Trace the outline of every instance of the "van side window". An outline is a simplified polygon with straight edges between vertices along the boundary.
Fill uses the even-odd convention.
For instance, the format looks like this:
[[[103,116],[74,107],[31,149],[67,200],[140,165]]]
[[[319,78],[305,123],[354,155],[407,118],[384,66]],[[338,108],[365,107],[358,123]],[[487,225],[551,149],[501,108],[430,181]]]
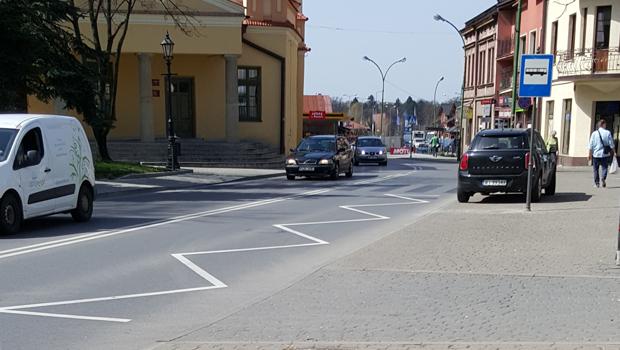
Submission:
[[[44,154],[43,142],[40,128],[34,128],[25,134],[18,148],[14,164],[13,166],[14,170],[30,166],[38,165],[43,158]],[[28,151],[37,151],[39,156],[39,161],[35,164],[26,164],[26,158]]]

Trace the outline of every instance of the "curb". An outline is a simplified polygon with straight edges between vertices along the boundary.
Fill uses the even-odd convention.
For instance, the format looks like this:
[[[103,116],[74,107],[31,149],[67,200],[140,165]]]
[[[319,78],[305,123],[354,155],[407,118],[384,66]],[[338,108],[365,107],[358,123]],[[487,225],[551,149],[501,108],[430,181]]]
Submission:
[[[195,188],[217,185],[241,182],[273,178],[284,176],[284,172],[281,173],[243,177],[225,181],[209,183],[210,184],[189,184],[177,186],[149,188],[139,188],[123,191],[116,191],[104,193],[96,193],[95,198],[98,199],[106,199],[128,195],[134,195],[154,193],[156,192],[168,190],[176,190],[197,187]]]
[[[180,169],[182,170],[168,171],[158,172],[139,174],[133,174],[127,175],[117,178],[118,179],[133,179],[152,178],[156,178],[170,176],[178,175],[189,174],[193,173],[193,170],[189,169]]]

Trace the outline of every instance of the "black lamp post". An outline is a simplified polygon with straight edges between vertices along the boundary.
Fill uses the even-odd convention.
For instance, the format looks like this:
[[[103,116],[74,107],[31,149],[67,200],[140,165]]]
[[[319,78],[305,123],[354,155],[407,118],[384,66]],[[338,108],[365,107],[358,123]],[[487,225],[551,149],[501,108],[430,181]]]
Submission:
[[[174,43],[167,32],[161,44],[163,52],[163,56],[166,63],[167,69],[165,83],[166,85],[165,90],[166,98],[166,109],[168,145],[168,157],[167,168],[170,170],[175,170],[180,168],[177,156],[177,149],[176,138],[174,130],[174,124],[172,114],[172,106],[171,101],[172,85],[171,76],[173,75],[171,72],[171,62],[173,58],[173,53]]]

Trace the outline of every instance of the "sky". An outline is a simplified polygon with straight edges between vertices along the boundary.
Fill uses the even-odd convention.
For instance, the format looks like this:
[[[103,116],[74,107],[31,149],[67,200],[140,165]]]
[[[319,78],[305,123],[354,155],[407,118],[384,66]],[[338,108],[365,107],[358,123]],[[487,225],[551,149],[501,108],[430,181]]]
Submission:
[[[311,95],[319,93],[352,101],[354,95],[362,102],[372,93],[378,101],[381,96],[381,77],[378,69],[371,63],[362,59],[366,55],[374,60],[384,69],[396,60],[406,57],[407,61],[392,68],[387,76],[385,90],[385,101],[393,101],[398,97],[404,102],[408,96],[432,100],[435,85],[440,78],[444,77],[437,90],[437,100],[442,101],[459,96],[463,70],[463,57],[462,42],[455,30],[446,23],[434,21],[433,17],[437,12],[461,29],[465,22],[493,5],[498,0],[305,0],[303,10],[308,19],[306,30],[306,43],[312,50],[306,55],[305,80],[305,95]]]

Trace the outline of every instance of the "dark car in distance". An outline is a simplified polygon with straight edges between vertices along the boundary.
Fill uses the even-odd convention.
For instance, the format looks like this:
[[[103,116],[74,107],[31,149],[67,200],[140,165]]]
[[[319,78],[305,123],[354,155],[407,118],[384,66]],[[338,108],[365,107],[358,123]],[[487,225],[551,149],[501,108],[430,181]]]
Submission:
[[[529,151],[530,130],[520,129],[494,129],[482,131],[476,135],[467,152],[463,154],[459,164],[457,196],[458,201],[463,203],[468,201],[473,194],[478,193],[485,195],[492,193],[527,193],[528,167],[531,156],[533,163],[532,174],[532,192],[531,197],[533,202],[539,201],[544,189],[545,195],[554,195],[556,187],[556,157],[548,151],[542,138],[538,132],[534,132],[533,155]]]
[[[313,136],[303,139],[295,149],[291,149],[291,153],[287,159],[285,167],[287,179],[294,180],[297,176],[310,177],[324,177],[328,176],[332,179],[338,179],[342,172],[348,177],[352,177],[353,173],[353,152],[350,145],[345,137],[332,135],[325,135],[323,136]]]

